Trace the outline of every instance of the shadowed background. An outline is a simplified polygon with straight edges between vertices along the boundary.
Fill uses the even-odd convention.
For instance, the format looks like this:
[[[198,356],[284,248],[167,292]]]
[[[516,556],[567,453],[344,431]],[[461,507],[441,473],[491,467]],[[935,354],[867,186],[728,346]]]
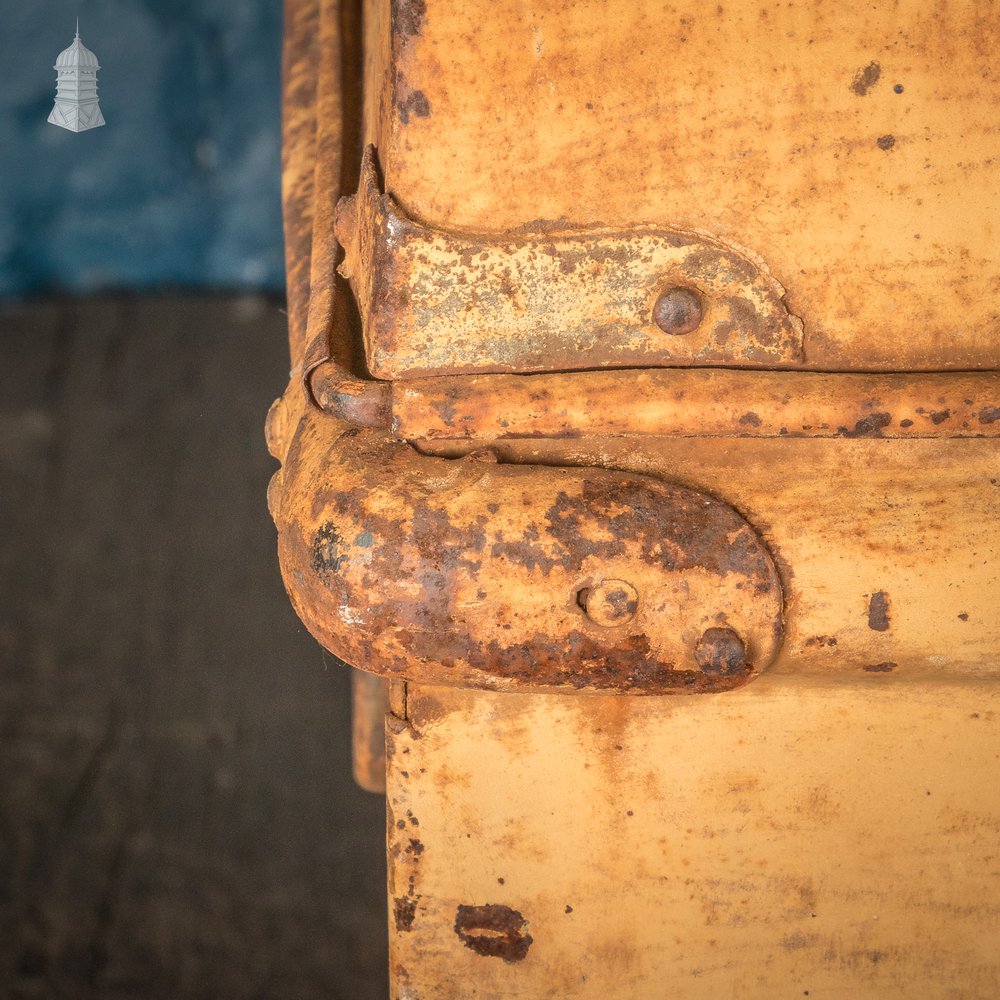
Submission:
[[[109,288],[152,288],[166,284],[186,287],[283,290],[283,260],[280,236],[280,60],[282,13],[280,0],[36,0],[0,0],[0,65],[4,66],[0,95],[0,296],[45,291],[92,292]],[[75,134],[46,122],[55,94],[55,59],[72,41],[79,14],[81,41],[99,57],[98,94],[107,126]]]
[[[86,1],[79,6],[81,37],[100,59],[99,92],[107,126],[77,135],[45,123],[55,90],[54,57],[71,42],[77,8],[59,4],[20,5],[4,0],[0,57],[9,71],[0,87],[0,540],[0,995],[16,997],[365,998],[386,996],[383,799],[356,790],[350,776],[348,676],[300,627],[281,586],[264,490],[275,465],[263,444],[263,416],[288,377],[279,196],[279,3]]]

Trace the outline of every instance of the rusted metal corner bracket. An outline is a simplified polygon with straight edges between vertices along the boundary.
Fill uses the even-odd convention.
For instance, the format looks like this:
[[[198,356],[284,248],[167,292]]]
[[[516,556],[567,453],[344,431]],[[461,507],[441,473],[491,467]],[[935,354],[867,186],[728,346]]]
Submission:
[[[409,218],[390,195],[381,191],[372,146],[365,151],[357,194],[340,199],[335,232],[346,252],[340,271],[350,282],[360,308],[369,370],[378,379],[463,373],[558,371],[602,368],[710,365],[788,367],[802,363],[803,323],[786,308],[783,289],[758,258],[706,234],[648,225],[622,229],[543,223],[500,234],[466,234],[433,229]]]
[[[324,432],[324,417],[314,412],[303,418],[285,461],[274,506],[283,576],[298,614],[315,637],[347,663],[392,677],[499,690],[601,691],[640,694],[714,692],[741,686],[774,659],[783,636],[783,594],[775,563],[755,530],[729,505],[703,492],[649,477],[600,468],[569,468],[499,463],[486,451],[455,460],[427,456],[376,431],[353,427],[336,436]]]

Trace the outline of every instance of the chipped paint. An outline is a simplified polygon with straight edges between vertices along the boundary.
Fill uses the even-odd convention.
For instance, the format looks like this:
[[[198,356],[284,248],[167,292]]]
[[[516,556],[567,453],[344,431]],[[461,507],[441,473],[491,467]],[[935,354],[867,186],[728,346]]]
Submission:
[[[690,369],[654,370],[649,369],[524,375],[453,376],[402,380],[392,385],[389,411],[393,431],[410,439],[455,439],[578,438],[588,436],[724,436],[746,438],[968,438],[1000,436],[1000,373],[916,373],[887,375]]]
[[[500,904],[470,905],[461,903],[457,908],[454,927],[455,933],[465,946],[480,956],[500,958],[508,964],[523,961],[534,941],[528,930],[528,924],[520,912],[508,906]]]
[[[707,494],[654,478],[596,468],[557,468],[497,462],[494,452],[478,452],[459,460],[432,458],[372,431],[353,430],[333,439],[307,437],[286,459],[276,516],[281,527],[279,550],[286,581],[300,616],[325,646],[349,664],[380,673],[474,686],[525,689],[614,690],[633,694],[709,692],[735,688],[763,671],[779,649],[783,631],[783,591],[773,559],[752,527],[730,507]],[[704,636],[724,633],[740,645],[740,655],[702,655]]]
[[[373,147],[365,152],[358,194],[341,200],[336,233],[346,252],[340,272],[351,281],[362,317],[368,367],[376,378],[389,379],[457,372],[491,372],[665,365],[724,364],[740,366],[789,365],[802,361],[802,323],[788,311],[782,287],[755,255],[703,233],[637,225],[624,229],[537,224],[497,237],[430,229],[407,217],[391,196],[380,192]],[[411,94],[399,120],[406,124],[413,112]]]

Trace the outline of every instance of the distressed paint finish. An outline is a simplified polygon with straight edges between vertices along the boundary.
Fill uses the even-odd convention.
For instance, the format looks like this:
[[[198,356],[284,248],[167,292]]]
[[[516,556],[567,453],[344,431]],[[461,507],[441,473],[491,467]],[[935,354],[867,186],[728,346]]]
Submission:
[[[389,904],[407,917],[392,924],[390,960],[395,1000],[661,999],[821,997],[993,1000],[1000,986],[1000,867],[997,862],[1000,786],[995,779],[1000,731],[1000,693],[993,680],[923,680],[860,672],[834,683],[770,672],[736,692],[695,699],[541,698],[409,685],[405,720],[389,717]],[[462,908],[487,906],[518,915],[498,957],[472,949],[455,927]]]
[[[450,461],[426,456],[371,431],[351,430],[339,437],[324,435],[325,418],[317,414],[301,426],[282,468],[282,490],[272,496],[272,510],[279,527],[279,556],[286,583],[300,617],[323,645],[351,664],[374,672],[484,688],[611,690],[637,694],[719,691],[743,684],[771,662],[781,643],[783,600],[777,569],[753,529],[734,510],[709,495],[654,478],[596,468],[580,469],[501,463],[489,451]],[[698,651],[720,629],[734,632],[745,654],[739,661]]]
[[[371,75],[370,84],[384,92],[381,115],[368,121],[366,136],[378,148],[387,191],[417,221],[455,231],[501,233],[544,220],[570,225],[655,226],[710,232],[715,239],[759,253],[783,287],[790,310],[804,321],[806,366],[830,370],[996,369],[1000,339],[1000,123],[995,112],[1000,100],[1000,21],[993,6],[967,0],[930,6],[923,0],[863,5],[835,5],[796,0],[775,7],[757,3],[637,0],[611,8],[604,0],[581,0],[570,5],[539,0],[497,0],[485,17],[479,5],[399,0],[392,26],[382,17],[380,45],[392,60],[391,76]],[[424,115],[400,113],[415,92],[420,94]]]
[[[666,478],[726,499],[755,527],[778,565],[786,598],[783,655],[769,670],[832,677],[849,676],[864,666],[893,661],[896,676],[921,673],[939,676],[995,674],[1000,670],[1000,616],[995,608],[1000,579],[1000,441],[912,441],[868,439],[827,439],[621,438],[595,437],[586,439],[498,441],[491,446],[501,462],[601,466]],[[890,627],[884,630],[870,627],[869,607],[873,593],[888,594]],[[423,448],[444,454],[462,454],[470,446],[464,442],[427,444]]]
[[[785,309],[782,289],[760,261],[705,234],[635,226],[626,231],[549,225],[524,227],[517,232],[490,236],[431,230],[408,219],[391,198],[379,191],[373,146],[365,151],[358,194],[340,200],[335,231],[346,252],[339,271],[350,279],[361,311],[369,372],[377,378],[390,379],[452,372],[536,371],[606,367],[709,364],[787,366],[801,361],[802,323]],[[680,321],[670,313],[677,301],[685,303]]]
[[[336,4],[322,4],[316,190],[305,358],[293,352],[296,377],[269,419],[269,446],[285,462],[269,493],[292,597],[346,564],[323,510],[346,478],[373,475],[359,459],[358,441],[380,441],[435,484],[432,452],[455,459],[488,445],[498,464],[612,470],[674,482],[725,500],[759,532],[779,571],[786,599],[783,652],[751,685],[688,699],[490,693],[390,679],[387,723],[389,899],[393,994],[399,1000],[570,997],[719,997],[813,996],[991,998],[1000,993],[997,759],[1000,456],[996,439],[955,439],[993,432],[991,375],[997,366],[997,260],[995,20],[969,3],[848,10],[798,2],[773,12],[757,5],[631,4],[609,16],[608,5],[499,1],[488,13],[435,2],[369,0],[365,20],[365,139],[378,145],[386,191],[416,223],[453,232],[506,232],[532,223],[700,230],[763,255],[804,325],[805,367],[838,372],[828,383],[797,373],[768,374],[755,389],[734,372],[649,372],[631,399],[622,373],[411,381],[407,388],[365,379],[343,286],[334,281],[333,200],[341,191]],[[618,574],[578,596],[604,620],[633,614]],[[701,661],[738,665],[739,650],[721,628]],[[829,423],[837,438],[793,439],[796,424]],[[380,670],[359,632],[350,660]],[[916,370],[956,372],[955,382],[914,379]],[[888,380],[845,380],[850,372],[892,372]],[[542,378],[553,398],[529,398]],[[520,426],[502,427],[508,402]],[[435,440],[392,443],[392,433]],[[596,412],[610,425],[592,437]],[[381,485],[370,502],[391,503]]]
[[[895,374],[863,374],[677,369],[660,370],[473,376],[404,380],[392,385],[384,412],[394,432],[409,439],[462,439],[480,442],[508,438],[581,438],[591,436],[724,436],[740,438],[806,437],[811,438],[1000,438],[1000,373]]]

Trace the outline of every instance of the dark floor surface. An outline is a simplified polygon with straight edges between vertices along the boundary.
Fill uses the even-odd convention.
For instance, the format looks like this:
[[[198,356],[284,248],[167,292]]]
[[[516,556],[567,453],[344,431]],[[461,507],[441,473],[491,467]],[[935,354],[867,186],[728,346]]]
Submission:
[[[275,465],[265,451],[262,428],[267,407],[287,381],[285,319],[276,302],[253,298],[120,298],[0,307],[0,997],[281,999],[382,998],[386,995],[383,799],[356,790],[350,778],[348,677],[300,627],[281,586],[264,492]]]

